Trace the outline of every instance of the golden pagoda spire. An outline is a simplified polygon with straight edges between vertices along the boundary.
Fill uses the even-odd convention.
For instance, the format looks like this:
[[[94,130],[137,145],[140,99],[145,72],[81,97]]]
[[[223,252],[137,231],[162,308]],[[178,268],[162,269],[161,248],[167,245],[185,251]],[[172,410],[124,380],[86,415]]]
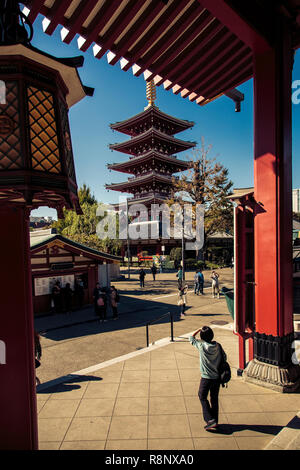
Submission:
[[[157,96],[156,95],[156,85],[154,84],[154,80],[151,80],[146,82],[146,95],[148,102],[148,104],[145,109],[147,109],[150,107],[156,107],[155,104],[154,105]]]

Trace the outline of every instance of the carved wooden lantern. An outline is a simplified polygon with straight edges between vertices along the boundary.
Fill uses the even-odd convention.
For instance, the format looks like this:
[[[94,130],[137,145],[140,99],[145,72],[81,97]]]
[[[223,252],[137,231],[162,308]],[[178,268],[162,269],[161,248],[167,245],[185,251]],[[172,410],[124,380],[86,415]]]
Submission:
[[[79,204],[68,116],[68,109],[87,95],[92,95],[93,90],[82,85],[77,70],[83,63],[83,57],[58,59],[31,46],[29,42],[32,35],[28,35],[24,23],[26,19],[19,9],[18,2],[9,0],[2,21],[4,32],[0,41],[0,203],[6,201],[25,204],[31,208],[46,206],[56,208],[60,217],[63,207],[72,208],[81,213]]]

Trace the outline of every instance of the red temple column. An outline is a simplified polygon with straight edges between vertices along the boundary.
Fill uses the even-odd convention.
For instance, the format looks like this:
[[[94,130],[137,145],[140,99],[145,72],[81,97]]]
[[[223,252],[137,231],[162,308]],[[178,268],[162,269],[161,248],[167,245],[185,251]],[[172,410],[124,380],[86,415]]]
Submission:
[[[2,346],[2,352],[0,364],[0,403],[1,415],[0,438],[0,449],[11,450],[30,450],[38,448],[35,379],[32,295],[29,230],[29,210],[24,207],[17,207],[8,203],[0,206],[0,220],[2,221],[0,235],[0,255],[1,263],[0,278],[1,294],[0,339]]]
[[[278,25],[277,44],[270,51],[254,55],[254,66],[255,70],[254,87],[255,123],[254,197],[256,202],[254,223],[255,257],[255,313],[256,321],[254,337],[254,359],[249,364],[246,371],[246,380],[257,381],[263,385],[283,391],[294,391],[299,379],[299,366],[292,366],[293,318],[292,270],[292,157],[291,92],[293,54],[290,33],[283,21]]]

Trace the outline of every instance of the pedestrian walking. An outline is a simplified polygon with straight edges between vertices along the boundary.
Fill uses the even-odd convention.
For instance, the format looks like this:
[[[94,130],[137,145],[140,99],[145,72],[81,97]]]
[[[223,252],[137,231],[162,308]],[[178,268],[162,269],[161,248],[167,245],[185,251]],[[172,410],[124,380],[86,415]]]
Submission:
[[[99,315],[98,308],[98,302],[97,302],[101,294],[101,290],[99,282],[97,282],[95,287],[93,291],[94,309],[96,315]]]
[[[199,290],[199,279],[198,272],[197,270],[194,276],[194,292],[195,296],[197,294],[198,296]]]
[[[219,400],[218,400],[221,381],[220,380],[219,367],[222,361],[226,361],[227,357],[221,345],[215,341],[213,341],[214,334],[211,328],[207,326],[204,326],[197,330],[189,339],[191,344],[198,349],[199,353],[201,378],[200,382],[198,395],[202,408],[204,421],[207,423],[204,427],[207,431],[217,431],[219,414]],[[200,340],[196,339],[197,333],[200,333]],[[208,399],[208,394],[210,394],[210,402]]]
[[[35,368],[36,370],[39,366],[40,368],[41,362],[42,350],[40,342],[40,338],[37,332],[35,331],[34,332],[35,353]],[[36,375],[36,385],[38,385],[40,384],[40,380]]]
[[[118,310],[119,294],[115,286],[111,286],[110,293],[110,300],[113,314],[113,318],[114,320],[118,319]]]
[[[67,313],[71,313],[72,307],[73,290],[71,288],[70,283],[67,283],[63,291],[63,293],[65,309]]]
[[[185,317],[185,312],[187,301],[187,297],[188,285],[184,285],[186,286],[182,286],[178,287],[178,304],[180,308],[180,317],[181,319]]]
[[[62,310],[62,297],[60,281],[56,281],[54,286],[52,290],[52,297],[54,304],[55,311],[56,313],[60,313]]]
[[[143,288],[144,286],[144,281],[146,274],[143,268],[142,268],[139,273],[140,287]]]
[[[212,280],[212,296],[214,299],[217,294],[217,298],[220,298],[219,281],[219,276],[217,272],[213,271],[212,272],[211,278]]]
[[[176,275],[176,276],[178,279],[178,287],[182,287],[183,277],[183,271],[181,266],[180,266]]]
[[[102,288],[99,296],[97,300],[97,313],[100,318],[100,322],[102,322],[102,323],[107,321],[106,314],[107,316],[107,297],[106,292],[104,288]]]
[[[75,291],[76,305],[80,310],[83,306],[84,300],[84,284],[82,280],[83,279],[77,279],[75,282]]]
[[[204,276],[201,270],[199,270],[198,273],[198,295],[200,291],[201,296],[202,295],[204,295]]]
[[[156,273],[157,273],[157,269],[154,263],[151,268],[151,271],[153,276],[153,280],[155,281]]]

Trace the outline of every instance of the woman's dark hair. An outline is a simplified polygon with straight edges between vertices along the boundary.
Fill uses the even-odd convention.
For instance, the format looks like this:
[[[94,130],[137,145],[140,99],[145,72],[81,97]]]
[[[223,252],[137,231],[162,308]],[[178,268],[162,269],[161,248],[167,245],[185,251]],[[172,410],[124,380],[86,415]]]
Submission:
[[[208,342],[210,343],[212,340],[214,336],[213,330],[209,327],[207,326],[203,326],[201,329],[200,333],[200,337],[203,341]]]

